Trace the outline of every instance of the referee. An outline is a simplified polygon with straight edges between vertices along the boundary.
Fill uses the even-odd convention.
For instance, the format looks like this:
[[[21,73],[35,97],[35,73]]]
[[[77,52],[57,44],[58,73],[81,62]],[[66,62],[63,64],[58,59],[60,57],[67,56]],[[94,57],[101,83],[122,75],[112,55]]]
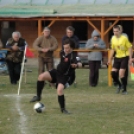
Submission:
[[[116,54],[114,58],[114,61],[111,73],[113,79],[118,85],[117,93],[119,93],[121,89],[123,88],[122,93],[123,95],[127,94],[127,81],[125,76],[125,72],[128,66],[128,62],[131,63],[132,61],[132,45],[129,41],[128,38],[122,35],[121,36],[120,30],[121,30],[119,26],[117,25],[113,27],[113,31],[114,35],[111,40],[111,52],[110,57],[108,61],[108,64],[110,64],[112,60],[114,53],[115,51],[116,53]],[[119,78],[118,77],[118,70],[119,72]],[[121,88],[121,85],[124,86],[122,87]],[[120,81],[119,79],[120,78]]]

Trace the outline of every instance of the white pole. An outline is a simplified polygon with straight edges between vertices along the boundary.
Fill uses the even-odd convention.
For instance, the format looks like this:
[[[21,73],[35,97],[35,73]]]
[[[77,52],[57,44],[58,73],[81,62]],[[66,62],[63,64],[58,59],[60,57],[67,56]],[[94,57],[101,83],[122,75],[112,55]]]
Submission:
[[[19,82],[18,91],[18,96],[20,93],[20,91],[22,79],[23,73],[25,62],[25,57],[27,46],[27,44],[25,47],[24,54],[21,66],[21,69]]]

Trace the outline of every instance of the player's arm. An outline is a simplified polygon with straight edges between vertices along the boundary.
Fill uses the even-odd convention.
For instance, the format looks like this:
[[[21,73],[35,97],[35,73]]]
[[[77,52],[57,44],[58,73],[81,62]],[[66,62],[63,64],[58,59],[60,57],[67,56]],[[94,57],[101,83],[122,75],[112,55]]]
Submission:
[[[133,59],[132,58],[133,54],[132,45],[128,39],[127,37],[126,39],[126,45],[128,49],[129,55],[129,64],[132,64]]]
[[[132,56],[133,58],[133,51],[131,46],[128,50],[129,52],[129,64],[132,64],[133,60]]]
[[[71,65],[72,68],[78,68],[82,67],[82,65],[81,61],[79,57],[75,57],[74,56],[73,61]]]

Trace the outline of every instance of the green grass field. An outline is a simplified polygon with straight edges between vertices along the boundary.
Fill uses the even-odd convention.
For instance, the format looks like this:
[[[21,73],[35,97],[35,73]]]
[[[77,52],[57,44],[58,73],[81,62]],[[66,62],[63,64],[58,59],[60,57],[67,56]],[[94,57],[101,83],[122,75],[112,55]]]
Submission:
[[[77,81],[77,86],[73,85],[69,88],[65,90],[66,104],[67,110],[73,113],[69,115],[65,115],[60,112],[59,107],[57,100],[56,89],[53,89],[47,84],[43,91],[42,101],[41,102],[45,104],[46,110],[44,113],[40,114],[35,113],[33,109],[34,103],[29,103],[30,99],[35,95],[36,87],[37,73],[37,69],[30,67],[32,70],[32,72],[27,72],[27,83],[25,84],[23,79],[21,91],[19,97],[17,94],[18,85],[10,85],[8,76],[0,76],[0,134],[134,134],[134,86],[133,81],[129,81],[128,91],[128,95],[115,94],[115,87],[108,87],[107,82],[107,69],[100,69],[100,76],[99,83],[97,87],[89,87],[88,81],[88,77],[89,69],[78,69],[76,81]]]

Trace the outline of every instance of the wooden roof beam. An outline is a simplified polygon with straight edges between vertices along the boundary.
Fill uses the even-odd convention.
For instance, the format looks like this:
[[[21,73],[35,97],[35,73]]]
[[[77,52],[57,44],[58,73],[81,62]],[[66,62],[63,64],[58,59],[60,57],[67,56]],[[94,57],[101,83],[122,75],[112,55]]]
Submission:
[[[119,19],[115,21],[106,31],[105,33],[104,31],[104,37],[113,27],[113,26],[117,24],[119,20]]]
[[[52,20],[50,24],[47,26],[50,27],[55,23],[55,20]]]
[[[100,30],[89,20],[86,21],[95,29],[100,33],[98,34],[101,34]]]

